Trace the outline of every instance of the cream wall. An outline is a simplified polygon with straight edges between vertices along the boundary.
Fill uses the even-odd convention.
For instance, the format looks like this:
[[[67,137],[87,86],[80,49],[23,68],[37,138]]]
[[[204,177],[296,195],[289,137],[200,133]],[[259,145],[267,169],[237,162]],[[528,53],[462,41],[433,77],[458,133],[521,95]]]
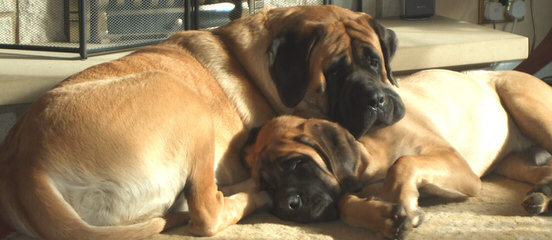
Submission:
[[[518,22],[514,33],[529,37],[530,44],[533,40],[533,30],[531,16],[531,9],[530,5],[532,1],[533,6],[536,32],[536,41],[537,45],[546,35],[552,26],[552,0],[525,0],[526,2],[526,16],[523,21]],[[437,14],[477,24],[478,20],[478,14],[479,0],[436,0],[436,12]],[[505,23],[501,24],[496,24],[497,29],[510,32],[512,28],[512,23]],[[492,24],[486,24],[485,26],[492,28]]]
[[[552,26],[552,0],[526,0],[526,16],[524,20],[517,23],[516,29],[515,33],[528,37],[531,43],[533,40],[533,33],[530,3],[533,2],[535,24],[537,45],[542,40]],[[477,24],[478,22],[479,0],[436,0],[436,14]],[[363,11],[373,15],[386,17],[400,14],[400,0],[363,0]],[[355,9],[356,0],[334,0],[334,4],[351,9]],[[512,28],[512,23],[505,23],[501,24],[496,24],[497,29],[510,32]],[[380,10],[376,9],[378,1],[381,6]],[[492,24],[485,24],[485,26],[492,28]]]
[[[535,22],[536,41],[533,47],[534,49],[552,28],[552,0],[526,0],[526,15],[523,21],[518,22],[514,33],[525,36],[529,38],[529,44],[533,43],[533,22],[531,16],[531,12],[533,9],[533,18]],[[478,23],[478,12],[479,0],[436,0],[436,12],[437,14],[474,23]],[[552,63],[551,62],[534,75],[540,78],[549,81],[552,74]],[[512,23],[504,23],[495,25],[497,29],[510,32],[512,29]],[[513,69],[519,62],[502,63],[502,65],[498,65],[496,69]],[[492,28],[492,24],[486,24],[485,26]],[[533,5],[531,9],[531,1]]]
[[[531,12],[535,21],[535,29],[536,41],[535,46],[530,47],[536,47],[552,27],[552,0],[525,0],[526,4],[526,16],[523,21],[518,22],[514,33],[525,36],[529,38],[529,44],[533,43],[533,21],[531,17]],[[436,0],[436,14],[473,23],[478,25],[479,0]],[[401,0],[363,0],[363,11],[372,15],[380,17],[398,16],[400,12],[400,4]],[[356,0],[333,0],[334,4],[351,9],[356,9]],[[552,62],[534,75],[541,78],[552,76]],[[520,61],[501,63],[496,69],[513,69]],[[512,22],[508,23],[496,24],[496,29],[509,32],[512,30]],[[486,27],[493,28],[492,24],[485,24]],[[531,9],[531,2],[533,6]]]

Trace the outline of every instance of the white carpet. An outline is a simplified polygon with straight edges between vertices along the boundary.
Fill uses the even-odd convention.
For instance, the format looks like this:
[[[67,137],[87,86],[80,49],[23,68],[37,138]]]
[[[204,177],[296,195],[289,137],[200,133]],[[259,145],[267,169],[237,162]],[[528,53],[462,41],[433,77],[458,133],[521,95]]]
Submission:
[[[535,239],[552,240],[552,216],[528,216],[520,204],[526,192],[530,189],[530,185],[507,179],[496,175],[492,175],[484,179],[482,192],[480,196],[461,202],[447,202],[434,198],[421,199],[420,204],[425,212],[425,221],[421,226],[415,229],[408,235],[407,239],[439,239],[443,240],[456,239],[503,239],[508,240]],[[273,239],[277,240],[300,239],[304,240],[315,239],[380,239],[370,231],[359,227],[351,227],[339,221],[326,223],[304,224],[299,224],[280,220],[267,213],[263,212],[251,216],[243,220],[239,224],[232,226],[215,236],[208,238],[201,238],[190,236],[185,226],[174,229],[166,233],[160,234],[152,238],[152,240],[184,240],[197,239],[206,240],[217,239],[232,240]],[[5,240],[23,240],[28,239],[17,235],[12,235]]]

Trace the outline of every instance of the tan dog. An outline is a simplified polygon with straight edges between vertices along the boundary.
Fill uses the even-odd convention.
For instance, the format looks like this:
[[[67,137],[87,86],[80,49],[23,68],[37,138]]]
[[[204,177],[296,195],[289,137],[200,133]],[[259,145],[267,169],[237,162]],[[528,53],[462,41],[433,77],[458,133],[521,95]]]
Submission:
[[[449,198],[462,198],[477,195],[480,190],[480,178],[492,171],[519,180],[537,184],[522,203],[530,214],[539,214],[549,210],[548,204],[552,196],[552,163],[548,162],[552,148],[552,88],[533,76],[514,71],[479,73],[472,76],[443,70],[428,70],[413,75],[400,81],[400,88],[395,89],[405,102],[406,113],[403,119],[391,126],[373,129],[357,140],[338,124],[323,120],[284,116],[268,122],[260,131],[255,142],[246,148],[246,159],[254,175],[273,196],[275,203],[274,213],[283,218],[302,222],[333,219],[339,216],[348,223],[367,227],[388,237],[403,238],[412,226],[418,226],[424,217],[417,203],[420,193]],[[365,192],[359,195],[360,188],[384,180],[380,201],[369,196],[376,193]]]
[[[179,221],[166,223],[182,208],[180,198],[187,198],[191,220],[190,231],[200,235],[211,235],[238,221],[243,217],[269,204],[270,200],[265,192],[242,192],[249,186],[228,187],[224,193],[241,192],[226,198],[216,186],[227,186],[248,179],[249,173],[241,164],[239,152],[247,137],[249,128],[261,125],[276,115],[287,113],[328,118],[342,123],[359,135],[375,124],[391,124],[403,115],[402,103],[387,86],[393,82],[388,63],[396,48],[394,33],[382,27],[364,13],[356,13],[333,6],[312,6],[268,10],[236,21],[214,30],[182,32],[157,45],[144,48],[122,59],[96,66],[70,77],[36,101],[12,129],[0,146],[0,213],[2,218],[19,232],[45,239],[124,239],[141,238],[157,233]],[[362,114],[361,118],[347,117],[353,114]],[[359,99],[370,105],[356,104]],[[365,96],[353,100],[350,96]]]

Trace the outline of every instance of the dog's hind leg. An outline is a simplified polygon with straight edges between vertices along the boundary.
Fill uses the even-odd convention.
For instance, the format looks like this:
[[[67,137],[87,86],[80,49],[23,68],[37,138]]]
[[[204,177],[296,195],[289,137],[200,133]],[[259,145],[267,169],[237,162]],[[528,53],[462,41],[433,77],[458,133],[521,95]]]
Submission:
[[[545,150],[539,147],[534,147],[525,151],[512,153],[503,160],[501,162],[497,167],[495,172],[510,178],[534,184],[536,185],[530,190],[522,204],[528,213],[535,215],[550,211],[551,209],[549,204],[552,198],[552,161],[550,161],[551,155]]]
[[[491,78],[496,78],[494,81],[496,90],[505,108],[523,134],[534,141],[540,146],[550,152],[552,152],[552,103],[552,88],[539,79],[524,73],[512,71],[494,73],[498,75],[491,74]],[[532,214],[539,214],[547,210],[549,201],[552,197],[552,174],[547,173],[535,180],[536,186],[528,194],[523,204],[527,211]],[[537,171],[545,171],[545,167]]]
[[[545,150],[539,147],[535,146],[524,151],[511,153],[499,163],[494,171],[496,173],[507,177],[513,179],[533,184],[537,184],[539,183],[548,176],[552,175],[552,161],[550,161],[551,155]]]
[[[269,205],[271,201],[269,195],[265,192],[241,192],[228,197],[224,197],[222,192],[217,190],[217,187],[214,181],[214,173],[208,173],[202,176],[202,180],[194,181],[187,191],[187,197],[190,210],[190,217],[189,230],[194,234],[202,236],[211,236],[219,232],[227,227],[236,223],[244,217],[257,211]]]
[[[205,114],[197,117],[195,122],[202,123],[195,127],[194,131],[199,131],[202,138],[197,139],[193,142],[196,154],[192,156],[192,164],[189,176],[184,191],[188,204],[190,220],[188,225],[191,233],[202,236],[211,236],[219,232],[227,227],[236,223],[244,217],[256,211],[269,205],[271,202],[269,195],[265,192],[241,192],[228,197],[224,197],[223,192],[219,191],[215,181],[214,159],[215,149],[214,131],[210,115]]]
[[[505,71],[501,72],[491,73],[490,78],[494,80],[495,87],[503,106],[507,111],[521,131],[523,135],[533,140],[540,146],[552,153],[552,88],[539,79],[524,73],[513,71]]]
[[[474,196],[479,193],[481,186],[481,182],[479,178],[472,170],[463,157],[452,148],[432,148],[431,150],[416,156],[404,156],[399,158],[391,167],[388,171],[384,183],[381,195],[383,199],[392,202],[397,203],[405,209],[414,226],[418,226],[423,221],[423,213],[418,206],[418,199],[421,192],[436,196],[452,199],[466,198],[470,196]]]

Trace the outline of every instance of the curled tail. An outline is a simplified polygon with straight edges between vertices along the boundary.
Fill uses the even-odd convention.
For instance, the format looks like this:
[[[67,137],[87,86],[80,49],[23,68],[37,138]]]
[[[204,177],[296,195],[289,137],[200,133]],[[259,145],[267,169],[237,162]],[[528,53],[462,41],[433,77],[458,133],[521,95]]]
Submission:
[[[18,218],[25,224],[30,233],[41,239],[99,239],[103,240],[112,239],[116,240],[127,239],[142,239],[161,232],[164,228],[166,221],[162,218],[153,218],[147,221],[130,225],[112,226],[93,226],[85,222],[63,198],[60,194],[54,187],[51,180],[40,171],[35,172],[19,179],[17,188],[13,188],[16,191],[17,211]]]

